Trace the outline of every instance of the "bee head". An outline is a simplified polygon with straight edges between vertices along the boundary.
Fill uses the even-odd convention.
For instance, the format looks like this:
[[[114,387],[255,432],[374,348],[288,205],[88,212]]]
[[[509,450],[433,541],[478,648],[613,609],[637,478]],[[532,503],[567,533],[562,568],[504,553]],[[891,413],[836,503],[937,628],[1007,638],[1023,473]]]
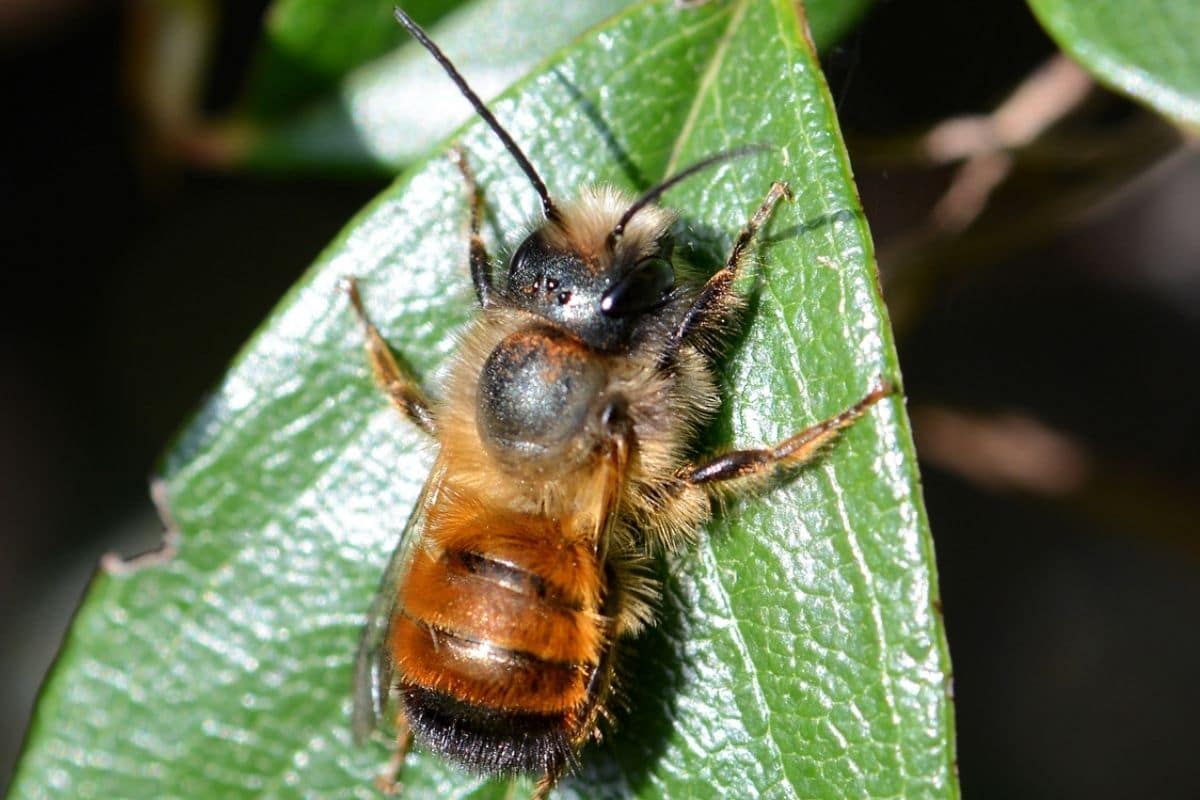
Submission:
[[[511,305],[532,312],[567,330],[592,347],[606,352],[624,349],[647,316],[671,301],[676,275],[671,260],[673,244],[669,229],[675,217],[655,204],[666,191],[688,177],[727,160],[767,149],[759,144],[712,155],[666,178],[634,200],[610,189],[588,190],[572,205],[560,208],[552,199],[545,184],[528,158],[436,44],[402,9],[395,8],[395,17],[442,67],[525,174],[540,198],[545,220],[515,251],[508,268],[507,299]]]
[[[624,349],[643,319],[669,302],[675,286],[675,271],[672,262],[674,243],[670,230],[674,215],[654,205],[644,206],[638,215],[627,222],[620,238],[612,238],[613,229],[632,203],[629,197],[610,188],[587,190],[575,202],[564,206],[560,213],[527,236],[510,259],[505,293],[511,305],[538,315],[567,330],[592,347],[606,352]]]

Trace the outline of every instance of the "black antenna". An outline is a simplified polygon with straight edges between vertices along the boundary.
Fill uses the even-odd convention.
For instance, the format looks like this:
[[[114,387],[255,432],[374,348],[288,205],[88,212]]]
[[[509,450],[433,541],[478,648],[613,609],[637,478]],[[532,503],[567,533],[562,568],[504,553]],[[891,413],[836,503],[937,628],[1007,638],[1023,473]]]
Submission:
[[[440,49],[428,36],[423,29],[400,8],[396,7],[394,13],[396,18],[410,33],[434,58],[443,68],[475,110],[500,138],[506,150],[514,157],[533,185],[541,199],[544,212],[547,219],[559,219],[559,214],[551,199],[544,183],[532,165],[516,143],[478,96],[468,85],[463,77]]]
[[[708,157],[669,177],[643,194],[625,211],[608,236],[608,244],[610,248],[623,234],[626,226],[636,213],[646,206],[654,202],[663,194],[675,185],[697,173],[714,165],[746,155],[773,149],[767,145],[758,144],[747,146]]]

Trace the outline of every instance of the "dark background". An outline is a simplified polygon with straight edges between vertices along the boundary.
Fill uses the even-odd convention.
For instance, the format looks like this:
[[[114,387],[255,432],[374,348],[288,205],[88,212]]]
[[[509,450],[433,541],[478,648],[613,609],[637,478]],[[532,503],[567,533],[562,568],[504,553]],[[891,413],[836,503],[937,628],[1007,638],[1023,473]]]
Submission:
[[[895,311],[902,364],[919,444],[955,674],[960,769],[965,796],[976,798],[1185,798],[1200,793],[1198,580],[1200,444],[1200,160],[1194,152],[1165,158],[1164,133],[1132,106],[1097,91],[1072,134],[1091,142],[1130,138],[1118,157],[1156,167],[1132,169],[1130,180],[1101,180],[1113,161],[1018,175],[1014,205],[1041,216],[1037,201],[1096,182],[1108,186],[1062,221],[1045,211],[1050,234],[1009,236],[1003,248],[979,243],[907,250],[908,235],[945,187],[952,172],[879,157],[880,138],[917,133],[947,116],[988,111],[1054,50],[1022,2],[879,2],[860,30],[825,58],[883,264],[886,295],[919,285],[917,310]],[[146,479],[166,441],[216,382],[242,342],[322,247],[386,181],[240,176],[185,169],[147,169],[139,128],[122,94],[119,72],[128,30],[122,8],[61,0],[22,17],[20,2],[0,15],[0,82],[9,112],[0,130],[0,203],[4,266],[0,280],[0,700],[0,787],[6,785],[36,691],[99,555],[112,549],[129,555],[155,546],[161,529],[147,500]],[[996,456],[977,436],[948,433],[936,424],[945,410],[985,424],[1004,415],[1038,422],[1081,459],[1084,477],[1065,490],[995,477]],[[250,57],[265,2],[226,2],[206,105],[216,113],[233,102]]]

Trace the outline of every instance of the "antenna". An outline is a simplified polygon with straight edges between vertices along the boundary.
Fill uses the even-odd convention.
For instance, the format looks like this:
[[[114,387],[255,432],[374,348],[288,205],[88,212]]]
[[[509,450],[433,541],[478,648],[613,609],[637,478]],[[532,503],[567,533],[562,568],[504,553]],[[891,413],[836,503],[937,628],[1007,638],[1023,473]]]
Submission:
[[[643,194],[625,211],[608,236],[608,244],[610,248],[620,239],[626,226],[636,213],[646,206],[656,201],[661,195],[680,182],[705,169],[723,162],[754,153],[772,149],[769,145],[755,144],[717,154],[704,159],[667,178]]]
[[[396,18],[409,32],[433,57],[442,67],[476,111],[501,140],[506,150],[512,155],[526,175],[541,198],[544,213],[547,219],[559,219],[559,213],[551,199],[545,184],[527,158],[510,135],[487,108],[477,94],[471,89],[462,76],[437,45],[432,41],[421,27],[398,6],[394,12]]]

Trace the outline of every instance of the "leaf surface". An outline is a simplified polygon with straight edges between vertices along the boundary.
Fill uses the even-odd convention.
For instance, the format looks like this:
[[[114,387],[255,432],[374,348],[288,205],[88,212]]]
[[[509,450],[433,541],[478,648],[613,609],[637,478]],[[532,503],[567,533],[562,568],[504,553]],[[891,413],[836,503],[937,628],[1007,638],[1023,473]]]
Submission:
[[[431,449],[386,403],[369,376],[360,336],[336,284],[345,275],[358,275],[369,310],[391,343],[431,386],[473,307],[464,235],[465,197],[455,166],[441,152],[412,168],[355,219],[283,300],[164,459],[165,477],[184,542],[173,562],[129,575],[100,575],[89,591],[40,700],[12,797],[370,797],[386,746],[353,747],[348,729],[351,663],[364,611],[431,464]],[[668,562],[661,623],[626,650],[627,712],[615,737],[583,752],[583,770],[563,783],[557,797],[725,798],[957,797],[947,655],[939,616],[933,558],[904,405],[891,396],[847,432],[815,463],[773,491],[732,501],[693,549]],[[674,188],[663,201],[680,212],[680,245],[700,266],[715,269],[774,179],[789,181],[797,201],[780,207],[754,250],[748,321],[722,371],[726,402],[708,445],[775,442],[854,403],[882,376],[899,377],[870,243],[825,85],[791,2],[744,0],[679,10],[670,2],[638,3],[500,97],[493,107],[560,197],[585,182],[608,181],[635,191],[706,155],[755,141],[778,149],[723,165]],[[514,245],[537,209],[535,195],[490,132],[475,122],[458,133],[490,201],[486,234],[494,254]],[[530,786],[470,777],[419,751],[405,769],[405,798],[519,798]]]
[[[1150,0],[1146,2],[1127,2],[1123,0],[1029,0],[1029,4],[1045,28],[1061,47],[1102,82],[1192,129],[1200,128],[1200,49],[1196,45],[1200,32],[1200,5],[1190,0]]]

